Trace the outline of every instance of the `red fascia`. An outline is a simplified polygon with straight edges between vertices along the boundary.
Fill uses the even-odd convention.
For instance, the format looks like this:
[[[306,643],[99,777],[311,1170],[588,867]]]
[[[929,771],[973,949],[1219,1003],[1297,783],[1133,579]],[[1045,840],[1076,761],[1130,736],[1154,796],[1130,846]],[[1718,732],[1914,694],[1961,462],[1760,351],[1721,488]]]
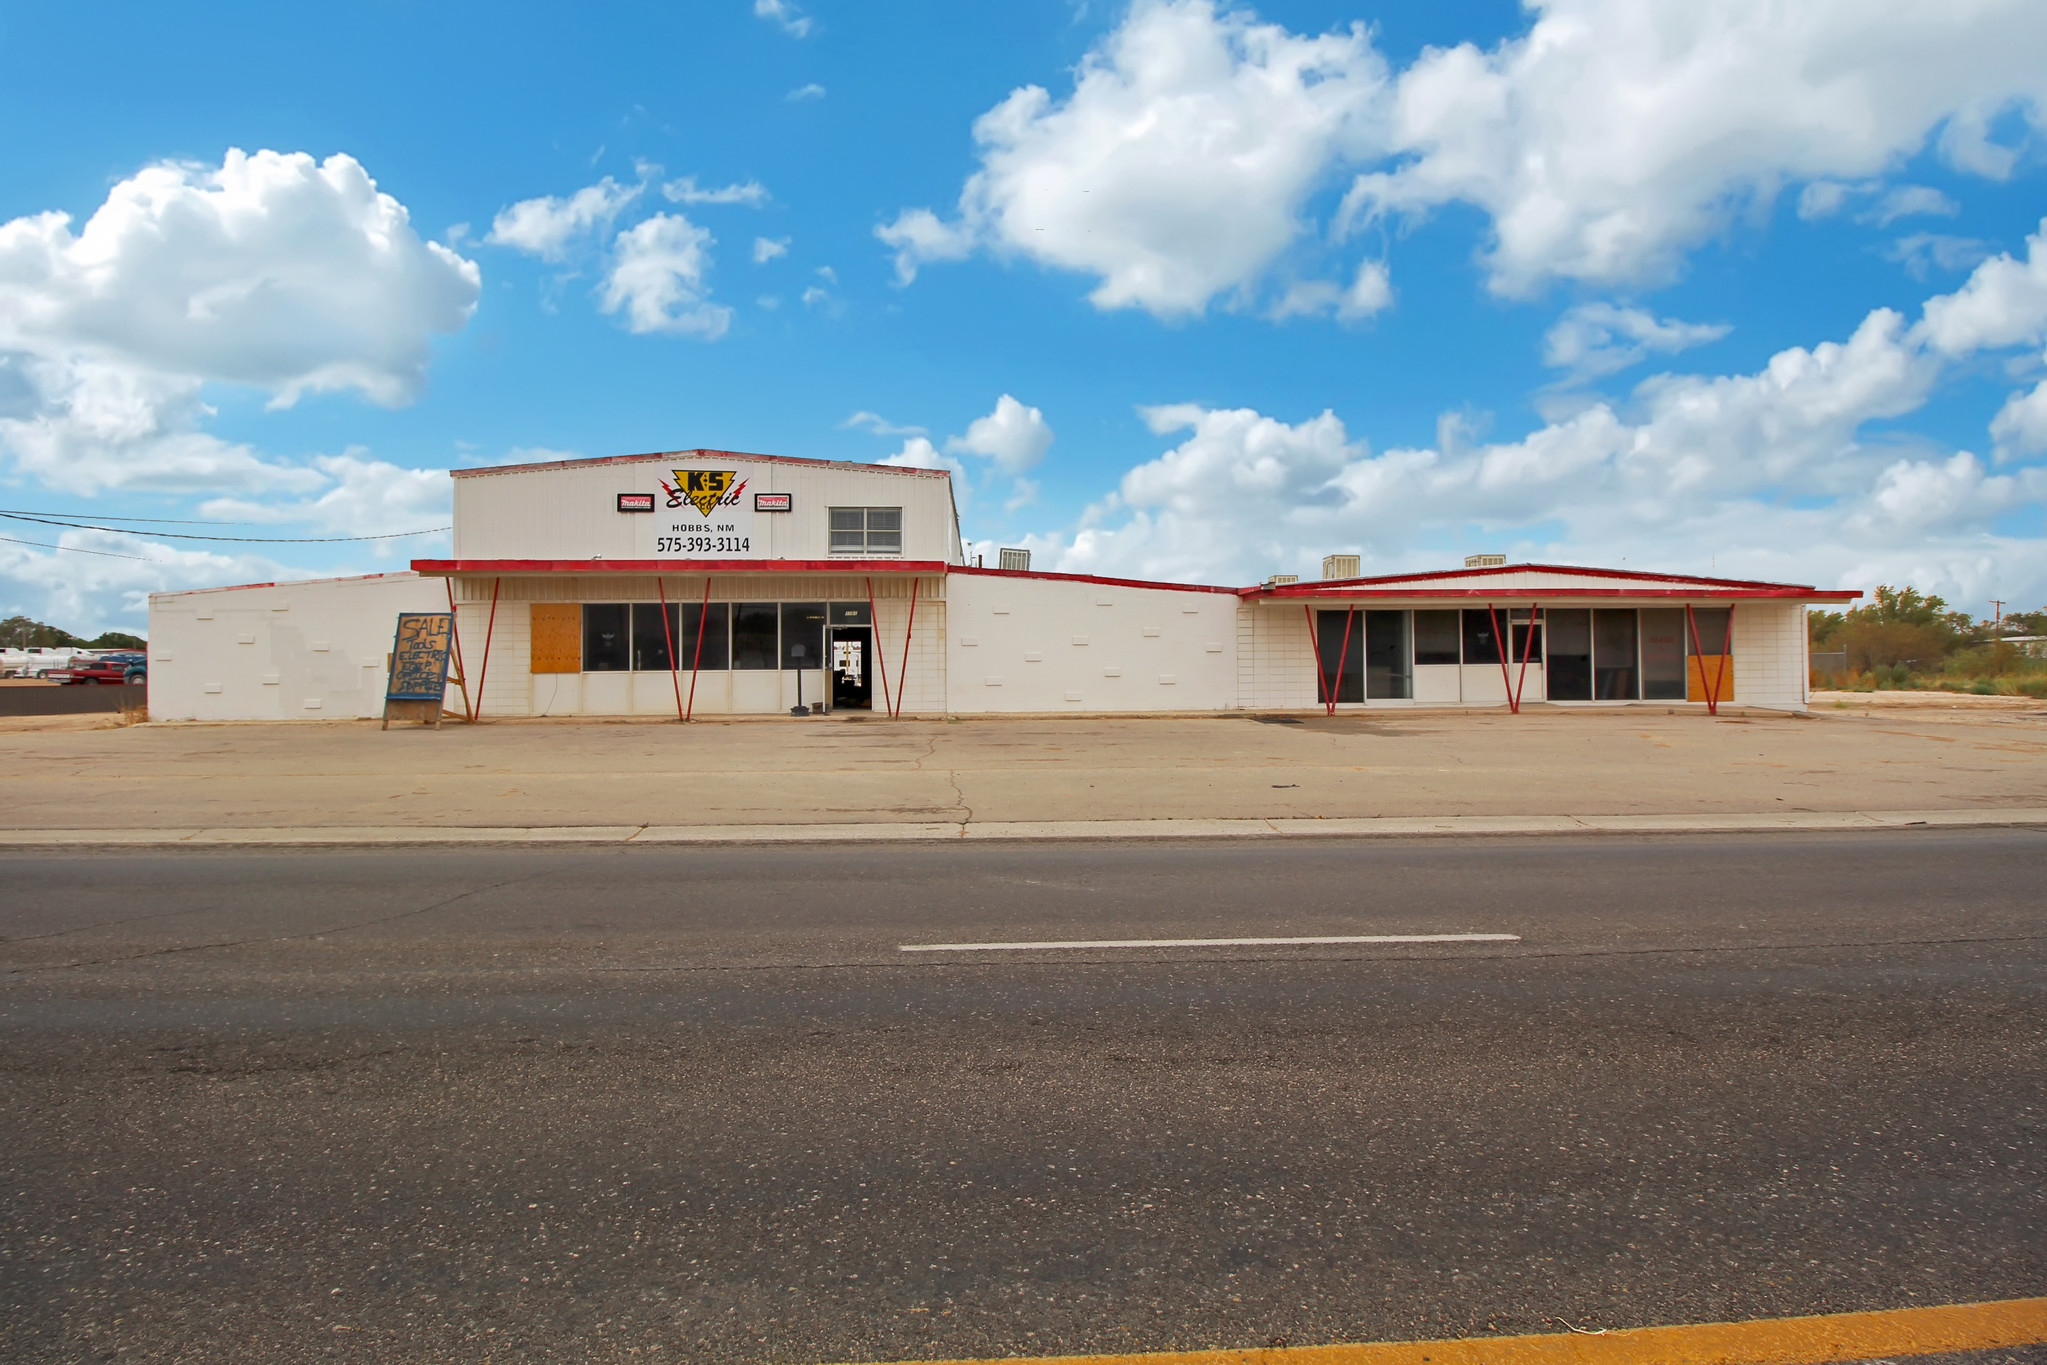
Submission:
[[[1361,582],[1353,585],[1324,584],[1245,590],[1244,596],[1282,598],[1293,600],[1430,599],[1462,599],[1484,601],[1549,601],[1573,599],[1600,600],[1643,598],[1752,600],[1765,599],[1822,602],[1848,602],[1863,596],[1858,590],[1829,591],[1793,586],[1695,588],[1607,588],[1389,589],[1370,588]]]
[[[633,574],[805,572],[822,573],[894,573],[937,574],[948,570],[944,561],[860,560],[594,560],[415,560],[410,567],[424,575],[477,574],[482,575],[629,573]]]
[[[1162,590],[1200,592],[1237,595],[1243,590],[1229,587],[1195,584],[1116,578],[1086,575],[954,565],[949,567],[948,573],[1024,579],[1031,579]]]
[[[854,462],[697,448],[605,457],[594,457],[453,470],[451,474],[456,479],[482,476],[597,467],[665,460],[694,459],[743,461],[795,466],[852,469],[885,473],[950,479],[950,471],[903,466],[871,465]]]
[[[1283,594],[1296,590],[1383,583],[1429,582],[1448,578],[1489,577],[1531,572],[1558,575],[1627,579],[1633,581],[1692,584],[1704,583],[1733,588],[1782,589],[1797,586],[1754,580],[1725,580],[1709,577],[1583,566],[1528,563],[1363,577],[1347,580],[1331,580],[1283,586],[1269,590]],[[1801,591],[1814,591],[1809,587],[1801,587]]]

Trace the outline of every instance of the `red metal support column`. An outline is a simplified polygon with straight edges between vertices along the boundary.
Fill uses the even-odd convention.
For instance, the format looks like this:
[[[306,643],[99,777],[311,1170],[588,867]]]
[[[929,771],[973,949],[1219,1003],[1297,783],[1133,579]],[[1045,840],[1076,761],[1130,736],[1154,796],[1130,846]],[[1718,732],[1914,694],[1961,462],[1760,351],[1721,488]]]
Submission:
[[[1327,704],[1328,714],[1334,717],[1340,696],[1340,690],[1342,667],[1348,656],[1348,643],[1351,636],[1353,623],[1358,614],[1357,608],[1347,607],[1345,629],[1336,666],[1335,679],[1329,691],[1329,698]]]
[[[1511,606],[1508,613],[1509,631],[1504,637],[1500,632],[1500,623],[1496,607],[1489,603],[1487,608],[1495,636],[1496,646],[1503,677],[1503,688],[1506,692],[1511,714],[1518,714],[1518,698],[1514,692],[1512,679],[1509,672],[1509,662],[1511,655]]]
[[[1731,656],[1732,640],[1732,608],[1728,613],[1727,632],[1722,651],[1717,657],[1715,675],[1710,687],[1706,685],[1704,671],[1702,646],[1692,605],[1687,603],[1685,609],[1695,657],[1699,659],[1702,687],[1706,691],[1709,715],[1717,716],[1717,709],[1728,660]],[[1689,673],[1687,669],[1687,688],[1689,681]]]
[[[678,662],[675,655],[673,633],[666,611],[665,584],[661,576],[657,574],[656,581],[664,632],[664,637],[670,662],[671,680],[675,695],[679,722],[684,720],[683,704],[679,687]]]
[[[878,615],[870,576],[865,580],[870,606],[870,635],[885,713],[894,716],[885,667],[885,655],[879,629]]]
[[[685,723],[692,718],[694,695],[700,667],[703,640],[708,618],[708,605],[711,583],[710,576],[706,573],[703,602],[700,607],[700,618],[695,649],[693,656],[692,681],[687,709],[683,717]]]
[[[907,683],[907,666],[919,589],[921,585],[921,579],[913,577],[908,619],[906,629],[902,663],[899,673],[895,703],[891,711],[892,718],[899,718],[902,704],[902,699]]]
[[[494,629],[494,623],[501,584],[501,578],[494,578],[490,610],[487,621],[486,638],[482,663],[480,668],[477,692],[472,719],[480,718],[484,688],[487,677],[488,664]]]
[[[451,622],[451,642],[454,648],[457,672],[463,682],[466,722],[473,724],[475,720],[474,703],[467,685],[466,669],[462,657],[457,626],[458,616],[452,590],[452,577],[444,579],[449,603]]]

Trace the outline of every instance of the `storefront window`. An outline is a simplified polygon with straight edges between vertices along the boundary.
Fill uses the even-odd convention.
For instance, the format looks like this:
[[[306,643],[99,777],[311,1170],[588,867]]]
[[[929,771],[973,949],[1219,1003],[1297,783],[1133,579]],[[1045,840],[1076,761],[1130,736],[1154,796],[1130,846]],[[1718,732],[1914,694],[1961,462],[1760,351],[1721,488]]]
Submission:
[[[729,604],[715,603],[706,608],[695,603],[682,606],[676,645],[680,666],[683,670],[716,671],[730,667]]]
[[[1377,610],[1365,612],[1365,690],[1367,699],[1409,699],[1412,695],[1412,676],[1409,664],[1409,612],[1396,610]]]
[[[584,604],[583,609],[583,654],[582,667],[584,672],[627,671],[630,667],[629,635],[630,609],[628,604]]]
[[[1363,663],[1365,641],[1364,614],[1359,611],[1322,611],[1317,612],[1318,645],[1321,676],[1317,691],[1318,701],[1329,702],[1332,688],[1337,702],[1359,702],[1364,700]]]
[[[1634,609],[1594,609],[1593,616],[1594,695],[1596,700],[1633,700],[1638,698],[1637,677],[1637,615]]]
[[[1453,610],[1418,610],[1412,613],[1416,665],[1456,665],[1460,662],[1459,639],[1459,613]]]
[[[1688,641],[1689,651],[1709,658],[1729,653],[1727,645],[1731,615],[1730,608],[1696,608],[1691,611],[1692,626],[1696,631],[1697,639],[1695,644]]]
[[[1682,608],[1644,608],[1639,611],[1641,642],[1642,698],[1649,700],[1684,700],[1686,695],[1685,657],[1686,653],[1685,614]]]
[[[635,603],[632,607],[632,666],[637,671],[667,671],[671,668],[669,640],[679,635],[677,606],[669,603],[664,610],[662,604],[657,603]]]
[[[732,667],[741,670],[772,670],[778,666],[778,603],[739,603],[733,609],[732,644]]]
[[[1550,700],[1587,701],[1592,700],[1591,613],[1585,609],[1551,609],[1544,612],[1544,623],[1547,628],[1546,695]]]
[[[1480,609],[1467,609],[1462,612],[1463,661],[1466,665],[1481,664],[1498,664],[1501,660],[1496,615],[1493,611]]]
[[[824,666],[824,628],[827,615],[824,603],[782,603],[780,607],[781,629],[781,668],[818,670]]]

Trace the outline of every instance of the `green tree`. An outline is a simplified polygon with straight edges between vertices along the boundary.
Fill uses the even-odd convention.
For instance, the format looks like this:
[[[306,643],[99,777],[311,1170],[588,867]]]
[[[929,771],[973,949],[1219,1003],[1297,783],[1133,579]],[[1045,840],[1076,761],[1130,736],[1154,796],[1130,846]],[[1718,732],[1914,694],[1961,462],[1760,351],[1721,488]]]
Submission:
[[[129,633],[116,631],[106,631],[88,643],[87,648],[98,650],[111,650],[118,649],[141,650],[146,648],[146,639]]]
[[[1848,610],[1839,619],[1839,635],[1851,668],[1864,670],[1904,665],[1923,670],[1936,669],[1954,650],[1977,639],[1979,629],[1968,613],[1950,610],[1942,597],[1921,593],[1912,587],[1878,586],[1869,605]]]
[[[22,614],[0,620],[0,647],[16,648],[39,647],[84,647],[84,641],[68,632],[31,619]]]

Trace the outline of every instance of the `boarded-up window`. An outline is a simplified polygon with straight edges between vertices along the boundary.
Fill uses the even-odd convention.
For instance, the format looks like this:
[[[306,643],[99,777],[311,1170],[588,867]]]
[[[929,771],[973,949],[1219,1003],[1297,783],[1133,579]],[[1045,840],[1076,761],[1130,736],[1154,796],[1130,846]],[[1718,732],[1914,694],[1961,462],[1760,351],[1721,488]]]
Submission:
[[[580,605],[571,603],[536,603],[531,606],[531,672],[535,674],[577,673],[581,671],[582,641],[582,618]]]

